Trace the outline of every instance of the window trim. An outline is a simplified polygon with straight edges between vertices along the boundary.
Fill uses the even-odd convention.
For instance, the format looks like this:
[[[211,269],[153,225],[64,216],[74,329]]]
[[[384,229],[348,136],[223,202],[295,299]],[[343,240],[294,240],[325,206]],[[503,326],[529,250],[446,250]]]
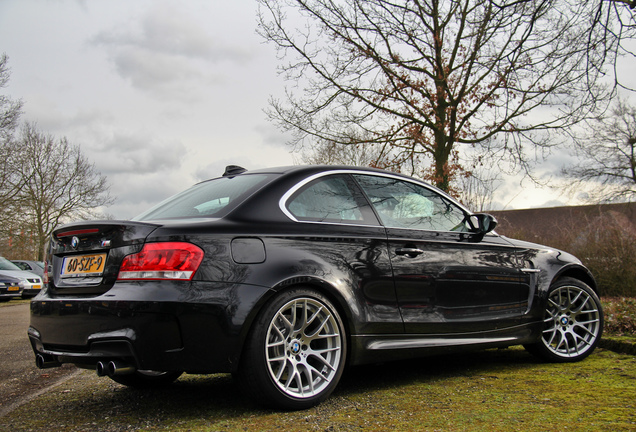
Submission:
[[[279,206],[283,213],[294,222],[303,223],[317,223],[331,225],[365,227],[383,227],[374,210],[370,204],[364,192],[360,189],[360,185],[349,175],[350,171],[342,170],[337,171],[329,171],[316,174],[304,179],[295,185],[284,194],[279,201]],[[309,220],[299,219],[288,209],[288,205],[293,198],[306,187],[315,181],[327,176],[342,177],[345,182],[349,183],[349,188],[353,187],[354,198],[356,201],[361,200],[365,203],[368,208],[369,216],[361,221],[340,221],[336,222],[332,220]],[[365,211],[361,208],[360,211],[364,217]],[[373,221],[366,222],[372,217]]]
[[[470,211],[449,195],[443,191],[435,187],[424,182],[420,182],[415,179],[406,178],[398,175],[378,175],[378,177],[383,177],[397,180],[412,184],[423,188],[447,200],[461,210],[464,214],[464,221],[475,213]],[[373,204],[371,199],[365,189],[356,178],[355,175],[361,175],[358,173],[351,173],[353,178],[359,186],[368,202],[370,202],[372,208],[381,224],[388,230],[391,229],[405,230],[421,232],[440,233],[446,233],[453,234],[462,233],[466,234],[466,231],[438,230],[421,228],[401,227],[386,225],[382,222],[382,218]],[[369,172],[363,172],[362,175],[369,175]],[[374,176],[373,172],[370,176]]]
[[[365,175],[395,179],[420,186],[440,195],[447,199],[460,208],[466,215],[470,215],[474,214],[447,194],[435,187],[411,178],[389,173],[352,169],[333,169],[335,170],[324,171],[314,174],[302,180],[289,189],[279,200],[279,207],[284,214],[291,220],[298,223],[307,223],[346,226],[385,228],[386,229],[393,229],[395,228],[385,226],[379,218],[375,209],[364,190],[359,184],[353,175]],[[358,185],[365,199],[373,212],[379,224],[365,224],[336,222],[299,220],[288,210],[287,205],[290,198],[299,190],[309,183],[322,177],[333,175],[343,175],[341,174],[349,175],[352,180]],[[399,228],[414,231],[458,233],[454,231],[439,231],[410,228]]]

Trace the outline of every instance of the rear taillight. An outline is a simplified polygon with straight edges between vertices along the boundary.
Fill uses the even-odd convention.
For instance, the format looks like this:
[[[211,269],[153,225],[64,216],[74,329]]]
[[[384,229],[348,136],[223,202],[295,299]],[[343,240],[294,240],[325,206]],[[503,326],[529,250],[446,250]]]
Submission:
[[[204,255],[203,250],[194,244],[182,242],[146,243],[140,252],[124,257],[118,276],[118,280],[191,280],[202,260]]]
[[[43,282],[44,284],[48,284],[49,280],[48,264],[48,260],[46,260],[44,261],[43,278]]]

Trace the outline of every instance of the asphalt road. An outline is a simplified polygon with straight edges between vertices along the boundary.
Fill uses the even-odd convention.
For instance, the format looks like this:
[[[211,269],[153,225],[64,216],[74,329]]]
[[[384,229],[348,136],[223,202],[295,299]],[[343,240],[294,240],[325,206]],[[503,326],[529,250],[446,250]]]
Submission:
[[[41,370],[36,368],[33,353],[28,339],[27,332],[29,321],[29,304],[24,302],[18,303],[13,299],[11,303],[0,306],[0,417],[17,408],[23,403],[65,380],[78,371],[75,367],[68,365],[60,368]]]

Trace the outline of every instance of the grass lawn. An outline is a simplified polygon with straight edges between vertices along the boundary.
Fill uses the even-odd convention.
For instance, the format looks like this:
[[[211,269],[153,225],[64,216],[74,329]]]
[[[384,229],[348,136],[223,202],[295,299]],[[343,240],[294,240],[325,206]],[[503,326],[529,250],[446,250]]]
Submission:
[[[0,430],[15,431],[50,430],[53,424],[56,431],[304,431],[388,430],[393,431],[514,431],[619,431],[636,430],[636,357],[601,349],[582,362],[571,364],[543,364],[517,346],[513,348],[350,368],[333,395],[319,407],[297,412],[279,412],[257,408],[245,400],[229,375],[185,375],[172,386],[162,390],[142,391],[127,388],[87,371],[55,388],[0,419]]]

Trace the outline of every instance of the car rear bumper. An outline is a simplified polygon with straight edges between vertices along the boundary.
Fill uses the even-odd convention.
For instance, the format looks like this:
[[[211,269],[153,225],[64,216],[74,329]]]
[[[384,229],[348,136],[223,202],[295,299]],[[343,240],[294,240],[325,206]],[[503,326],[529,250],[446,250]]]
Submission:
[[[43,357],[51,364],[72,363],[82,367],[94,367],[100,361],[121,361],[143,370],[170,371],[182,371],[196,373],[233,372],[237,368],[245,325],[249,325],[250,310],[243,309],[248,305],[253,306],[267,290],[260,287],[224,284],[215,287],[199,282],[199,292],[194,285],[189,287],[188,293],[198,292],[198,297],[184,297],[184,290],[176,284],[159,284],[163,289],[155,289],[153,296],[147,297],[150,282],[123,284],[101,296],[89,299],[75,298],[49,298],[46,292],[31,302],[31,321],[28,333],[34,353]]]

